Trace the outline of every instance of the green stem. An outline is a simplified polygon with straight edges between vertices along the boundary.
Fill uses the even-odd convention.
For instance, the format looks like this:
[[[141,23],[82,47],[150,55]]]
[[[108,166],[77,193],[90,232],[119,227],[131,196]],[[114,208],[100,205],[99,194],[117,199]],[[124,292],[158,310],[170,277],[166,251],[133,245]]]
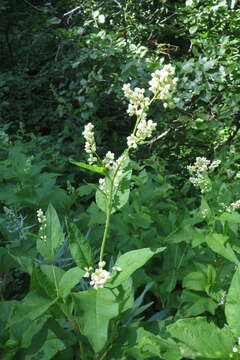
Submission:
[[[102,243],[101,245],[100,256],[100,261],[103,261],[103,256],[107,238],[109,229],[111,215],[112,209],[113,191],[114,181],[114,177],[111,181],[110,193],[109,196],[107,210],[106,221],[105,226]]]

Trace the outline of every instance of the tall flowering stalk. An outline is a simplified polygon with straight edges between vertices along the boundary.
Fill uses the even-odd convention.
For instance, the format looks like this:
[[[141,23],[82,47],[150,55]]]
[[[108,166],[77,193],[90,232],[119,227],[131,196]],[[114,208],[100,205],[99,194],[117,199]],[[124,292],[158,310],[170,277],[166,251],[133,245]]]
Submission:
[[[117,160],[114,153],[108,151],[102,161],[98,155],[94,133],[94,126],[91,122],[86,125],[82,134],[85,139],[85,150],[88,155],[88,161],[89,165],[99,166],[99,169],[105,168],[104,173],[105,177],[99,179],[99,191],[104,195],[106,203],[106,219],[100,252],[100,257],[98,267],[93,272],[93,268],[86,268],[85,277],[91,277],[90,283],[95,289],[102,288],[107,281],[111,277],[111,273],[104,269],[105,263],[103,260],[105,246],[108,237],[111,215],[113,211],[113,203],[122,181],[126,175],[125,166],[130,150],[136,149],[148,139],[151,138],[153,132],[157,128],[157,123],[150,119],[147,119],[147,115],[150,105],[156,100],[161,100],[164,107],[173,107],[175,102],[173,95],[178,78],[174,77],[175,68],[169,64],[164,66],[161,70],[156,70],[151,76],[149,83],[149,89],[152,93],[152,98],[145,96],[145,89],[136,87],[132,90],[130,84],[124,84],[122,88],[125,96],[129,102],[127,113],[131,116],[137,117],[132,132],[127,138],[127,147],[121,156]],[[122,271],[117,266],[111,271]]]

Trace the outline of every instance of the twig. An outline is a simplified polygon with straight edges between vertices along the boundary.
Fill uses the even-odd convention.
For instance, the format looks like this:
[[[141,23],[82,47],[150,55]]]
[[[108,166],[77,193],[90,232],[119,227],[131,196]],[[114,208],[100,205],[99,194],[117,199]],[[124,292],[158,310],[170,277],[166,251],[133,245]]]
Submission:
[[[23,0],[24,2],[34,9],[39,12],[45,12],[41,9],[40,9],[37,7],[33,5],[29,2],[27,0]]]
[[[155,142],[161,139],[166,136],[167,136],[167,135],[172,129],[170,128],[168,129],[164,132],[158,136],[149,141],[148,144],[150,144],[150,145]]]
[[[220,147],[225,144],[227,143],[231,143],[237,135],[240,128],[240,120],[234,127],[231,133],[228,138],[223,140],[215,145],[214,150],[215,151]]]
[[[69,11],[68,12],[63,14],[63,16],[67,16],[67,15],[71,14],[81,8],[79,7],[81,6],[77,6],[77,7]]]

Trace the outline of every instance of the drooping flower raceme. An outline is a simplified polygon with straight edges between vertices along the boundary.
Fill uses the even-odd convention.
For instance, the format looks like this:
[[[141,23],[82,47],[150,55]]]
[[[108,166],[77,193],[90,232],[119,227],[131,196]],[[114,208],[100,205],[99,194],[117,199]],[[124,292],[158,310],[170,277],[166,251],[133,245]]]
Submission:
[[[220,160],[215,160],[212,162],[204,157],[197,157],[195,162],[194,164],[187,167],[189,171],[193,176],[189,179],[195,187],[200,187],[202,193],[210,192],[211,188],[211,184],[210,180],[208,176],[208,172],[212,172],[216,167],[218,167],[221,162]]]
[[[91,279],[90,284],[93,288],[97,290],[101,288],[103,288],[106,283],[111,277],[112,276],[112,272],[110,272],[104,269],[105,265],[106,265],[105,261],[100,261],[98,264],[98,268],[94,269],[96,270],[94,272],[92,267],[87,268],[87,267],[83,269],[87,272],[84,275],[85,278],[90,278]],[[117,271],[119,272],[123,270],[118,266],[113,266],[112,271]]]
[[[85,125],[84,130],[82,133],[86,141],[85,144],[85,151],[89,154],[88,161],[90,165],[91,165],[97,162],[97,157],[95,156],[96,150],[96,146],[93,128],[94,130],[94,125],[91,123],[87,123],[89,124]]]

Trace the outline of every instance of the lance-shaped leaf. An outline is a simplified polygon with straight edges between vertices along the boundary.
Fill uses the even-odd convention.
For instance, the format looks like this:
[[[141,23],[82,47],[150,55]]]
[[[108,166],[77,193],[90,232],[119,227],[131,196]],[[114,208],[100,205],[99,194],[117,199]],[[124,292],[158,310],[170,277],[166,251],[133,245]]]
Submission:
[[[54,208],[50,203],[49,205],[46,214],[46,228],[45,230],[46,240],[44,240],[39,237],[37,241],[37,248],[43,257],[52,260],[54,260],[57,251],[60,247],[62,244],[64,240],[64,236],[58,216]]]
[[[117,273],[112,280],[112,281],[107,284],[107,287],[111,288],[119,286],[122,282],[131,276],[133,272],[134,272],[139,268],[143,266],[151,257],[165,250],[165,246],[157,249],[146,248],[144,248],[137,250],[133,250],[126,253],[120,256],[117,260],[115,265],[121,268],[122,270],[123,271]]]
[[[69,237],[69,243],[71,254],[76,264],[81,268],[92,266],[93,262],[93,256],[91,247],[84,237],[81,233],[77,226],[73,223],[68,223],[67,226]]]
[[[206,242],[211,249],[215,252],[221,255],[230,261],[238,265],[239,265],[239,262],[232,248],[230,243],[227,242],[228,238],[227,236],[221,234],[215,233],[211,234],[208,234],[206,238]]]
[[[113,319],[118,316],[119,312],[119,307],[117,302],[116,297],[113,292],[109,289],[103,288],[104,289],[83,291],[78,293],[73,293],[73,298],[75,306],[76,314],[76,320],[79,325],[81,333],[87,337],[95,352],[97,353],[101,351],[107,343],[108,337],[108,333],[109,321]]]
[[[89,170],[89,171],[97,173],[102,175],[106,175],[107,173],[107,169],[103,167],[92,165],[87,164],[80,162],[75,161],[73,160],[69,160],[70,162],[71,163],[85,169]]]
[[[237,336],[239,336],[240,332],[240,314],[239,310],[240,302],[240,268],[238,267],[232,279],[232,280],[226,299],[225,312],[227,321],[233,333]]]

